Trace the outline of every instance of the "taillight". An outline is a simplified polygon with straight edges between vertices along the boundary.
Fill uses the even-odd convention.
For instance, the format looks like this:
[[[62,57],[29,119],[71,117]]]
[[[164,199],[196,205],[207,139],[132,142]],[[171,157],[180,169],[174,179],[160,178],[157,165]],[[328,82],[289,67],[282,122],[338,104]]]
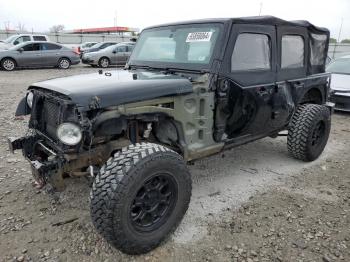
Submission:
[[[75,54],[80,55],[80,51],[78,47],[78,49],[76,48],[74,48],[73,51]]]

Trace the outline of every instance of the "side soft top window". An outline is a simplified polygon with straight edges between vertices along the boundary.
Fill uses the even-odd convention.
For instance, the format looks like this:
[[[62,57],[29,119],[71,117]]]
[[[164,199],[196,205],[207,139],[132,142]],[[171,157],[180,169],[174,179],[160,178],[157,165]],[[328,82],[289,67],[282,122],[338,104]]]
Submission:
[[[302,36],[298,35],[283,35],[282,38],[282,42],[281,51],[282,49],[281,58],[281,67],[282,69],[295,68],[299,68],[304,67],[304,57],[305,55],[304,50],[305,46],[304,39]]]
[[[238,35],[232,55],[231,60],[231,72],[237,71],[260,70],[271,70],[271,45],[269,36],[265,34],[251,33],[242,33]]]

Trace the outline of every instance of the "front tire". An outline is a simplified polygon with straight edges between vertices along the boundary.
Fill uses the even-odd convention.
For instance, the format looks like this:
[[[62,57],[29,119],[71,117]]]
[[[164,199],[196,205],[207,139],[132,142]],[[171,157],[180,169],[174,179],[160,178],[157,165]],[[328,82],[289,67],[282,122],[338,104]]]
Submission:
[[[15,60],[14,60],[10,58],[4,58],[1,62],[1,66],[3,69],[7,71],[11,71],[15,70],[16,66],[16,64]]]
[[[124,148],[108,160],[106,164],[102,167],[93,184],[90,196],[91,202],[91,215],[93,223],[97,230],[110,244],[128,254],[140,254],[148,252],[156,247],[171,233],[176,229],[188,208],[191,196],[191,181],[190,174],[182,157],[175,152],[161,145],[150,143],[138,143]]]
[[[331,117],[329,109],[322,105],[310,104],[300,105],[295,114],[294,114],[289,127],[287,140],[288,150],[292,156],[299,160],[308,161],[312,161],[318,158],[323,151],[327,143],[331,126]]]

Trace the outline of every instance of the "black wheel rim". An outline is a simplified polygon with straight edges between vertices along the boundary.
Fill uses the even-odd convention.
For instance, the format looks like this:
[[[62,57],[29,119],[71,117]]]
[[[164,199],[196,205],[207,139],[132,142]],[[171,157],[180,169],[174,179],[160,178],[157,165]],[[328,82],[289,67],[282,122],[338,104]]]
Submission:
[[[173,177],[169,174],[163,173],[159,173],[146,180],[137,192],[131,205],[130,212],[131,223],[134,228],[135,229],[140,232],[144,232],[153,231],[157,229],[166,222],[168,218],[171,214],[175,206],[177,197],[177,184]]]
[[[323,121],[319,121],[316,125],[314,130],[313,131],[311,139],[311,145],[315,147],[316,146],[320,145],[323,140],[325,133],[325,123]]]

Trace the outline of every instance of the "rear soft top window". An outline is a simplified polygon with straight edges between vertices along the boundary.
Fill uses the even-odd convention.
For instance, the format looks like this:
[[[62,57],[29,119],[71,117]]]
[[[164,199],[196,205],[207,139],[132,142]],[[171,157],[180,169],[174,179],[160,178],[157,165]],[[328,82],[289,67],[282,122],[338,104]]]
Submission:
[[[327,35],[323,34],[317,34],[311,33],[309,37],[310,41],[310,53],[311,53],[310,57],[310,61],[311,65],[323,65],[325,62],[325,56],[326,52],[325,52],[327,40]]]

